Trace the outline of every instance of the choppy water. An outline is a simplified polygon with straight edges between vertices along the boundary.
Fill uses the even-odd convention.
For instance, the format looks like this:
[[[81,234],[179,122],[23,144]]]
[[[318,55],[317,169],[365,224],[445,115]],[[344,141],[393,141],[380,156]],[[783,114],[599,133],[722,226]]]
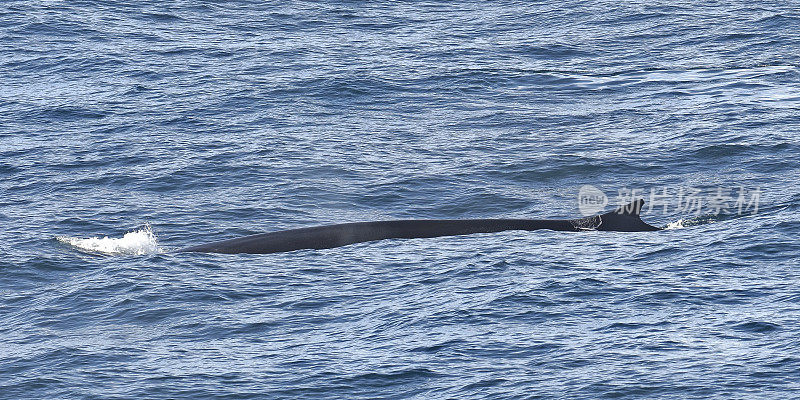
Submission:
[[[800,16],[794,3],[774,1],[618,4],[614,2],[145,2],[9,1],[0,8],[0,398],[420,398],[788,398],[800,396],[800,313],[799,230]],[[326,250],[267,255],[172,254],[182,246],[267,231],[327,223],[397,218],[569,217],[578,215],[577,193],[583,184],[602,188],[612,204],[621,189],[685,188],[761,191],[758,213],[663,210],[646,210],[645,221],[679,229],[637,234],[517,232],[419,240],[393,240]]]

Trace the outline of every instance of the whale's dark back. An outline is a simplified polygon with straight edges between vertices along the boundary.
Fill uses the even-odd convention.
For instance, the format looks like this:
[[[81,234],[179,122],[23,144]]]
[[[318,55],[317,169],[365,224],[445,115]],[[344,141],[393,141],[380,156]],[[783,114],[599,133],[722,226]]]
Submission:
[[[305,249],[321,249],[338,247],[356,243],[387,239],[400,239],[423,238],[497,232],[511,230],[525,230],[530,231],[542,229],[561,231],[573,231],[590,230],[634,232],[639,231],[651,231],[659,229],[644,223],[638,215],[644,201],[640,200],[615,211],[597,216],[571,220],[496,219],[448,220],[402,220],[349,223],[296,229],[260,234],[184,248],[180,252],[247,253],[261,254],[283,252]]]

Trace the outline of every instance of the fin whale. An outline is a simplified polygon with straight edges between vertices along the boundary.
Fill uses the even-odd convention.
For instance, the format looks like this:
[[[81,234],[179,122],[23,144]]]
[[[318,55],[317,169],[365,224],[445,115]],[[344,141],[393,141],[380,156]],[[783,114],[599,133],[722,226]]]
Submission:
[[[422,220],[401,220],[349,223],[294,229],[260,234],[188,247],[177,252],[200,252],[233,254],[240,253],[263,254],[283,252],[305,249],[320,249],[333,248],[357,243],[396,238],[410,239],[498,232],[510,230],[521,230],[530,231],[544,229],[559,231],[579,231],[588,230],[629,232],[656,231],[661,229],[641,221],[639,213],[645,201],[640,199],[608,213],[573,220],[513,219]]]

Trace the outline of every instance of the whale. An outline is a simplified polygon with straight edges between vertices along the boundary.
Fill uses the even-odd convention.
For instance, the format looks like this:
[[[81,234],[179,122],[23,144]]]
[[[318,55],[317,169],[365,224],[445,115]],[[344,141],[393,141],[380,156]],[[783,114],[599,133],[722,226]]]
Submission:
[[[576,219],[445,219],[399,220],[346,223],[294,229],[264,233],[181,248],[178,252],[191,252],[236,254],[240,253],[259,254],[266,254],[308,249],[328,249],[359,243],[390,239],[410,239],[465,235],[506,231],[525,231],[546,230],[576,232],[587,231],[641,232],[662,230],[642,221],[639,215],[645,200],[638,199],[607,213]]]
[[[178,252],[214,253],[233,254],[243,253],[256,254],[267,254],[309,249],[328,249],[358,243],[389,239],[411,239],[466,235],[507,231],[533,231],[543,229],[571,232],[591,231],[636,232],[658,231],[662,229],[643,222],[639,215],[645,200],[638,199],[607,213],[576,219],[428,219],[358,222],[319,226],[264,233],[181,248]]]
[[[395,220],[348,223],[293,229],[259,234],[187,247],[176,251],[181,252],[191,252],[237,254],[241,253],[258,254],[278,253],[309,249],[328,249],[359,243],[390,239],[409,239],[454,236],[517,230],[522,231],[547,230],[572,232],[591,231],[636,232],[657,231],[663,229],[648,224],[641,220],[640,213],[645,201],[638,199],[607,213],[576,219],[447,219]]]

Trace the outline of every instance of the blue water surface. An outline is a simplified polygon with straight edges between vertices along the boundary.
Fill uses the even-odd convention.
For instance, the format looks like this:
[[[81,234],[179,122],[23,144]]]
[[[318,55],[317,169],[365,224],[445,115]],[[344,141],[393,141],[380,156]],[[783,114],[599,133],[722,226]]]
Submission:
[[[26,1],[0,3],[0,399],[124,399],[625,398],[800,398],[800,227],[800,15],[796,3],[781,1],[671,2],[557,1],[368,2],[356,1]],[[644,220],[670,230],[638,233],[511,232],[428,239],[395,240],[270,255],[174,254],[180,247],[255,233],[330,223],[407,218],[566,218],[579,216],[578,192],[590,184],[608,194],[609,210],[625,189],[638,189],[647,202],[652,190],[669,189],[667,208],[644,209]],[[698,189],[706,200],[719,189],[761,196],[745,210],[682,207],[677,190]]]

